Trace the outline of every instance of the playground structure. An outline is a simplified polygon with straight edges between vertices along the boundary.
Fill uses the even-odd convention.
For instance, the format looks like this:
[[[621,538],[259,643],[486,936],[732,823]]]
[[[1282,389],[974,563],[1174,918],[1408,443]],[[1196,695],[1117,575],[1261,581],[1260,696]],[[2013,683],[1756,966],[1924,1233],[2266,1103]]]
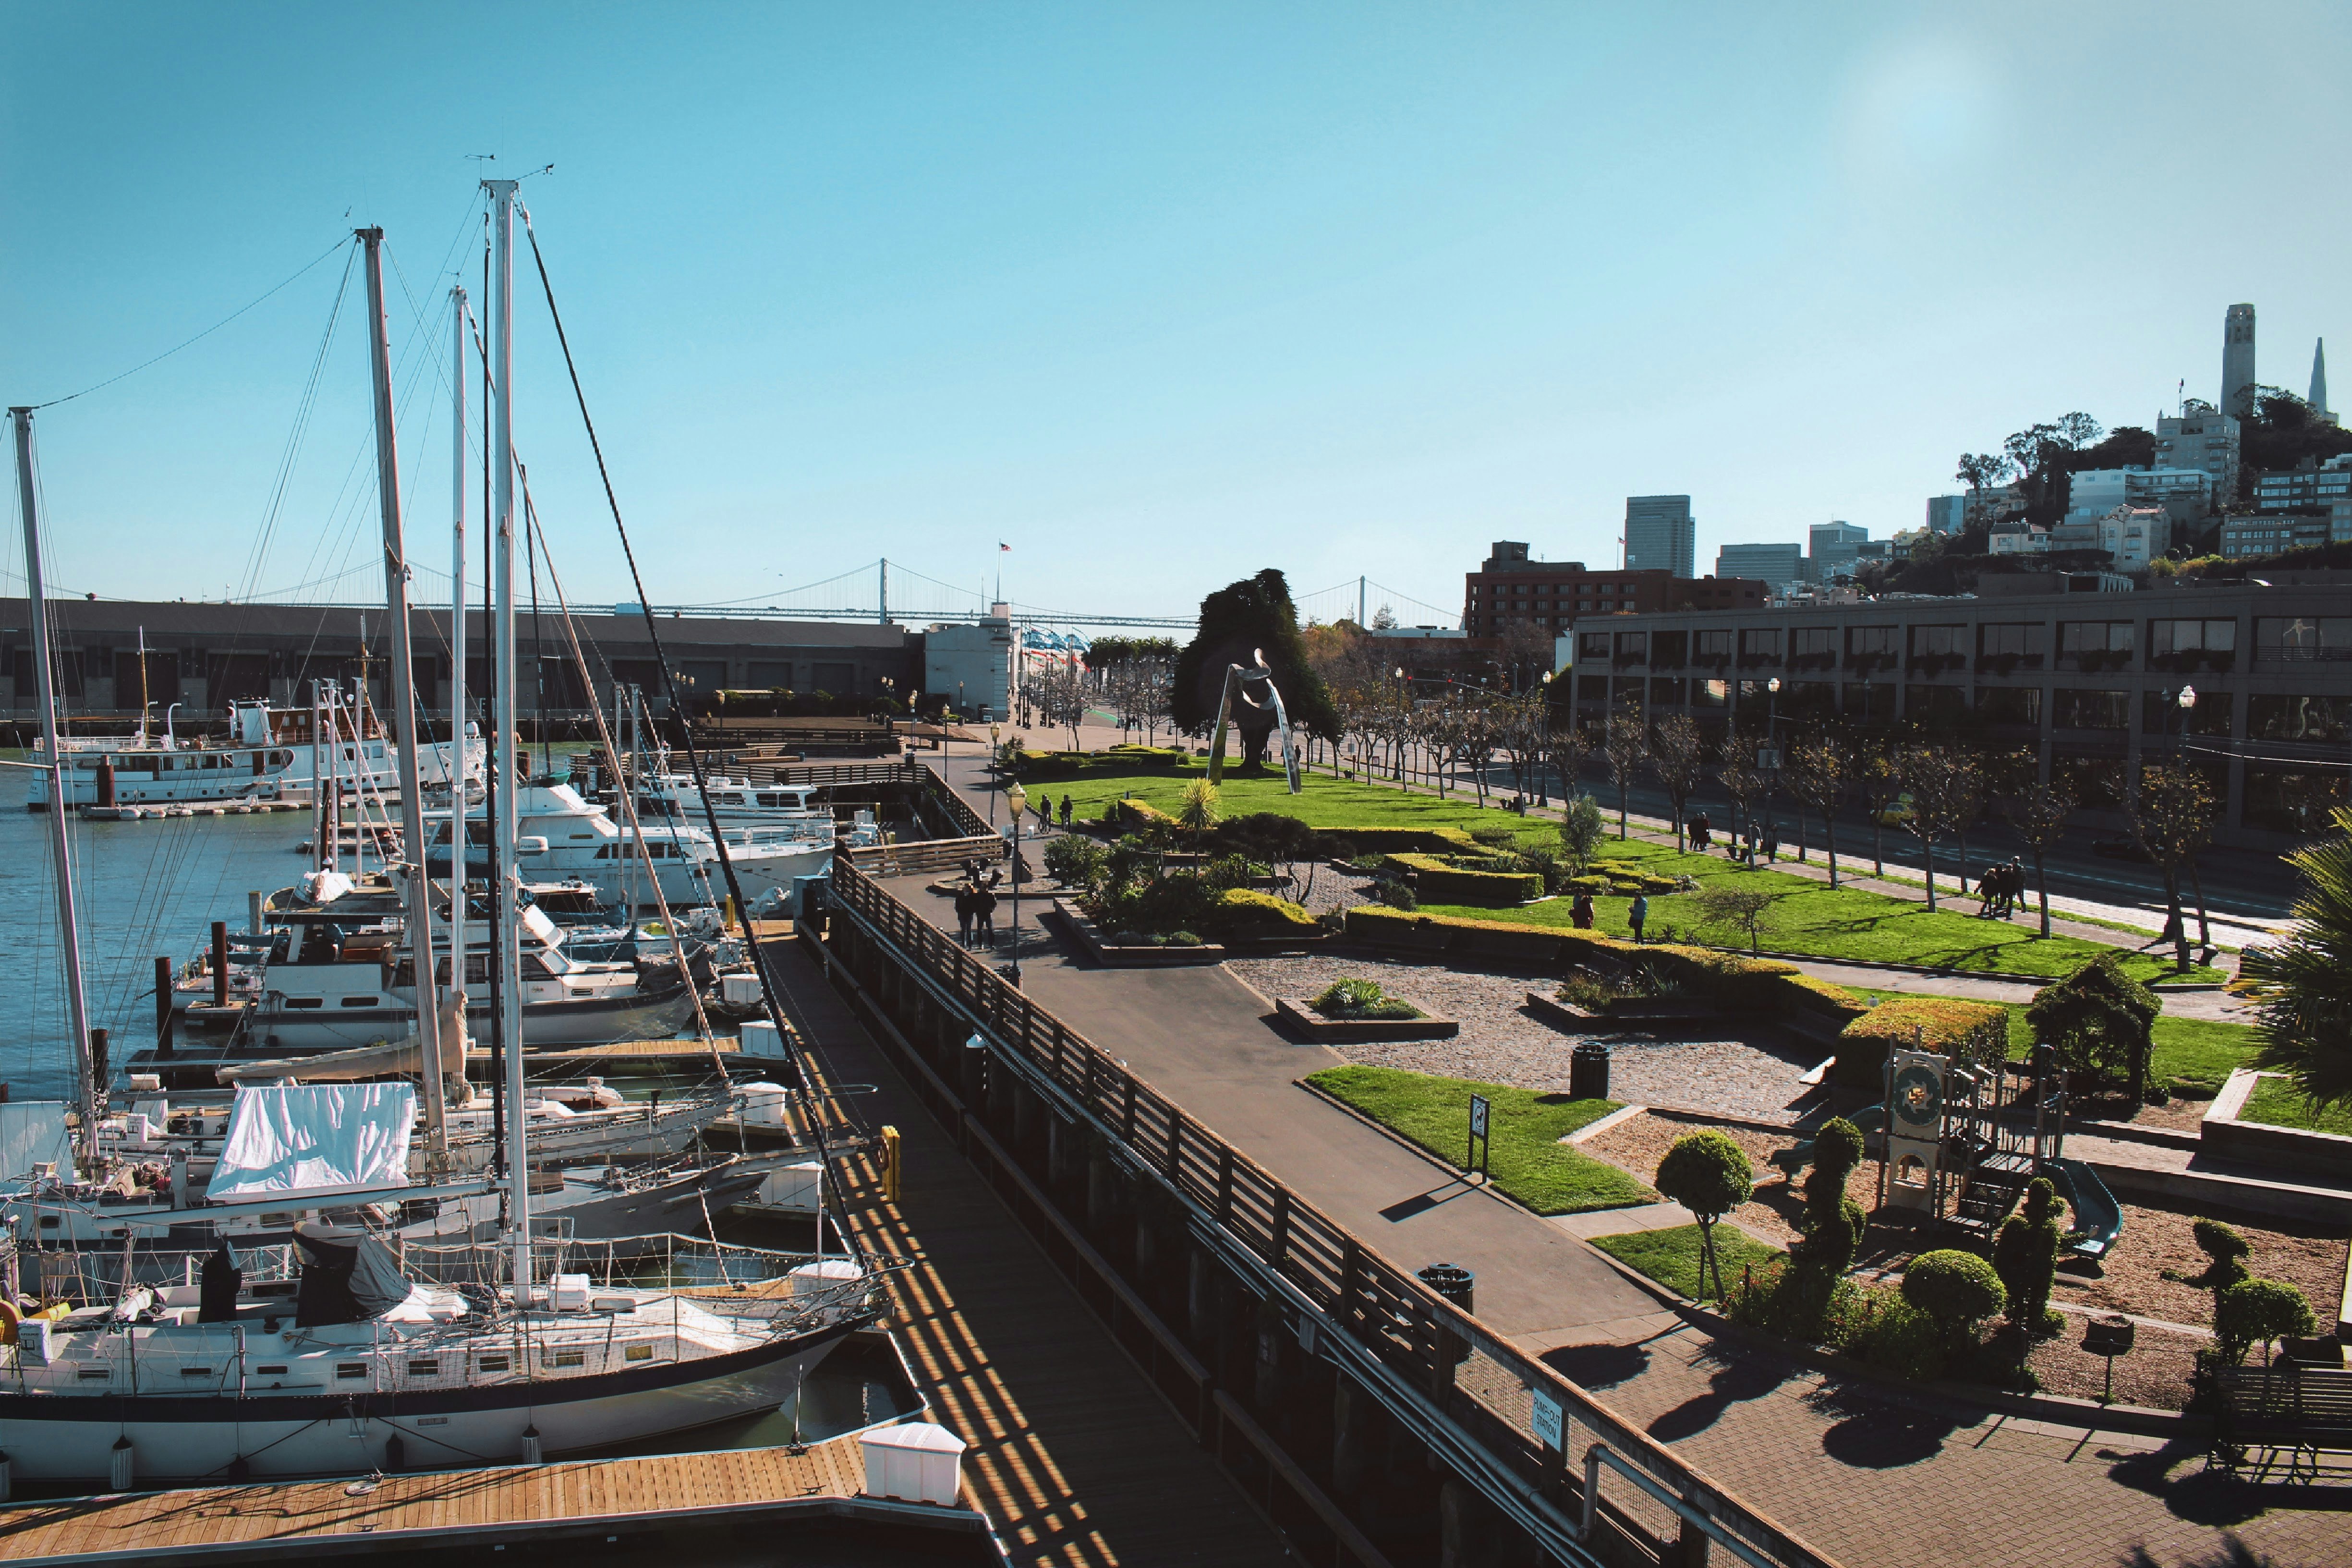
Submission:
[[[1284,704],[1261,649],[1253,649],[1253,665],[1228,664],[1209,759],[1208,776],[1212,783],[1222,783],[1227,737],[1236,699],[1246,707],[1263,712],[1270,706],[1280,742],[1289,794],[1297,795],[1303,790],[1302,769]],[[1251,688],[1262,688],[1267,701],[1260,703]]]
[[[2034,1177],[2047,1177],[2072,1208],[2075,1224],[2065,1243],[2073,1255],[2095,1261],[2106,1254],[2121,1233],[2120,1207],[2097,1173],[2083,1162],[2064,1158],[2066,1086],[2053,1047],[2039,1045],[2028,1064],[1950,1057],[1918,1049],[1893,1051],[1886,1065],[1881,1126],[1884,1130],[1876,1206],[1911,1210],[1988,1242]]]

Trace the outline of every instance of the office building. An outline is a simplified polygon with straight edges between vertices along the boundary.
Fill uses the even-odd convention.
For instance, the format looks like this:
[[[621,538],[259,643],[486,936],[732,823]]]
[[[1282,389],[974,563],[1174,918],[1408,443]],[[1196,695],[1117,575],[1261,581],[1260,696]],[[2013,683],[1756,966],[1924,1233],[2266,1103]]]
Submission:
[[[1811,527],[1807,574],[1813,583],[1832,583],[1837,575],[1850,574],[1859,552],[1859,546],[1870,539],[1867,530],[1845,521],[1832,521]]]
[[[1624,525],[1625,567],[1629,570],[1660,570],[1683,580],[1696,577],[1695,524],[1687,494],[1627,497]]]
[[[2124,832],[2123,793],[2142,765],[2189,753],[2210,773],[2224,805],[2215,837],[2229,845],[2271,850],[2326,826],[2327,806],[2347,802],[2345,750],[2352,741],[2352,574],[2280,573],[2274,585],[2194,581],[2137,594],[2116,574],[1986,575],[1974,597],[1895,598],[1623,616],[1575,632],[1572,703],[1589,723],[1632,701],[1655,719],[1685,712],[1719,740],[1733,721],[1760,737],[1769,717],[1784,736],[1806,724],[1838,717],[1861,725],[1907,720],[1933,734],[1972,733],[1988,750],[2033,752],[2042,777],[2063,784],[2083,804],[2080,826],[2103,837]],[[2185,714],[2174,700],[2184,683],[2195,686],[2200,699]]]
[[[2328,466],[2258,473],[2254,478],[2252,487],[2253,502],[2259,510],[2274,511],[2331,509],[2334,504],[2352,498],[2352,466],[2336,466],[2346,461],[2344,458],[2331,459]]]
[[[1960,532],[1967,525],[1969,498],[1965,494],[1929,497],[1927,502],[1925,527],[1928,532],[1935,534],[1949,534]]]
[[[1720,546],[1716,574],[1717,578],[1747,577],[1778,585],[1804,579],[1803,550],[1796,543],[1743,543]]]
[[[2231,305],[2226,313],[2224,355],[2219,408],[2222,413],[2242,420],[2252,416],[2251,394],[2256,384],[2255,309],[2250,302]]]
[[[1568,630],[1580,617],[1679,607],[1706,609],[1762,605],[1768,587],[1762,581],[1744,578],[1678,578],[1663,570],[1591,570],[1582,561],[1546,562],[1531,559],[1527,543],[1497,541],[1477,572],[1466,574],[1463,629],[1474,638],[1499,637],[1515,620],[1556,632]]]
[[[2162,508],[2176,524],[2193,523],[2213,513],[2212,476],[2200,468],[2117,468],[2080,471],[2071,475],[2067,521],[2099,519],[2121,506],[2154,506]]]
[[[2241,428],[2239,420],[2219,412],[2196,412],[2175,416],[2158,416],[2154,468],[2201,470],[2211,478],[2211,504],[2218,510],[2234,500],[2239,493]]]
[[[2099,547],[2108,553],[2113,569],[2126,573],[2144,570],[2151,560],[2170,549],[2174,521],[2163,507],[2126,504],[2116,506],[2098,520]]]
[[[2217,552],[2227,559],[2252,559],[2271,556],[2291,550],[2352,541],[2352,507],[2341,506],[2325,510],[2283,510],[2224,519]]]
[[[1990,532],[1988,545],[1990,552],[1995,554],[2045,554],[2052,548],[2051,529],[2018,520],[1995,525]]]

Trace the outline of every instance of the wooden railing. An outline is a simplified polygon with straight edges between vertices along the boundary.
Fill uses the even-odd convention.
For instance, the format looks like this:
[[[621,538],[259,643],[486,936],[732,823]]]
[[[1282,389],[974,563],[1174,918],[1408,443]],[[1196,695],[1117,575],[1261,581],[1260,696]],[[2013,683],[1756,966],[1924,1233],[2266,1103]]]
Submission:
[[[1154,1173],[1388,1369],[1444,1408],[1455,1393],[1456,1369],[1474,1353],[1561,1409],[1564,1423],[1574,1423],[1770,1560],[1795,1568],[1829,1568],[1831,1561],[1593,1397],[1388,1260],[1000,976],[991,966],[850,865],[835,864],[834,902],[919,967],[991,1033],[1122,1142],[1132,1161]],[[1480,1442],[1533,1496],[1559,1497],[1559,1460],[1515,1423],[1487,1419]]]

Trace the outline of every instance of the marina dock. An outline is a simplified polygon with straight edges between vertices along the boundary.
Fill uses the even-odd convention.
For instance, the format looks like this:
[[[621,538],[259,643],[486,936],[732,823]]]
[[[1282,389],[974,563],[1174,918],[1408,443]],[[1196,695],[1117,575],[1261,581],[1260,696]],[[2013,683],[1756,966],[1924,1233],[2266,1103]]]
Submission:
[[[932,1561],[979,1564],[996,1561],[983,1516],[975,1510],[862,1497],[863,1468],[857,1439],[851,1436],[794,1450],[772,1447],[290,1483],[219,1486],[32,1503],[0,1511],[0,1556],[47,1563],[296,1563],[357,1554],[385,1556],[451,1548],[509,1550],[594,1542],[604,1561],[632,1543],[676,1552],[698,1531],[839,1523],[857,1527],[859,1539],[923,1534]]]

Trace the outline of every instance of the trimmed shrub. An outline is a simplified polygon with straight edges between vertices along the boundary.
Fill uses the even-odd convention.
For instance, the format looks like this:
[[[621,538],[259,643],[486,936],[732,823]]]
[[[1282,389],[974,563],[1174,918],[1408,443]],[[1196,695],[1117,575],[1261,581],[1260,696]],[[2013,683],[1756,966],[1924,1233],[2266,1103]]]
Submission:
[[[1753,1192],[1753,1169],[1744,1151],[1725,1134],[1710,1130],[1693,1132],[1677,1140],[1659,1163],[1653,1184],[1662,1194],[1691,1211],[1699,1222],[1702,1238],[1702,1269],[1713,1268],[1717,1300],[1727,1294],[1711,1232],[1722,1216],[1747,1201]]]
[[[1312,1009],[1328,1017],[1349,1020],[1412,1019],[1426,1016],[1420,1009],[1401,999],[1387,995],[1377,981],[1349,976],[1333,982],[1309,1002]]]
[[[2299,1288],[2290,1283],[2257,1278],[2240,1280],[2217,1294],[2215,1311],[2215,1335],[2224,1360],[2231,1365],[2241,1364],[2253,1343],[2263,1344],[2267,1365],[2272,1342],[2284,1337],[2311,1335],[2316,1324],[2313,1310]]]
[[[1229,888],[1217,894],[1213,926],[1223,935],[1234,938],[1291,938],[1320,936],[1322,931],[1314,915],[1301,906],[1264,890],[1244,888]]]
[[[1521,903],[1543,895],[1544,888],[1541,874],[1517,871],[1495,871],[1459,868],[1435,855],[1391,852],[1385,857],[1385,868],[1413,876],[1417,896],[1430,901],[1495,906]]]
[[[2067,978],[2037,993],[2027,1012],[2036,1039],[2057,1047],[2062,1063],[2070,1072],[2095,1071],[2128,1084],[2135,1100],[2145,1095],[2153,1024],[2162,1005],[2152,991],[2126,975],[2113,953],[2103,953]]]
[[[1042,854],[1046,869],[1062,885],[1082,889],[1090,893],[1099,889],[1108,874],[1111,854],[1109,847],[1096,840],[1066,833],[1047,842]]]
[[[1923,1253],[1912,1259],[1906,1271],[1901,1289],[1905,1301],[1933,1318],[1942,1331],[1947,1352],[1959,1350],[1971,1339],[1978,1324],[2004,1309],[2008,1293],[1991,1265],[1975,1254],[1948,1248]]]
[[[1408,827],[1387,826],[1336,826],[1321,830],[1334,837],[1345,837],[1364,853],[1419,853],[1440,854],[1478,853],[1480,847],[1465,831],[1451,827]]]
[[[1871,1367],[1907,1381],[1926,1381],[1939,1375],[1948,1359],[1945,1329],[1933,1315],[1909,1302],[1902,1293],[1883,1290],[1867,1292],[1861,1303],[1857,1321],[1847,1337],[1845,1348]]]
[[[1841,1277],[1851,1263],[1866,1225],[1866,1215],[1848,1194],[1848,1178],[1864,1157],[1865,1143],[1860,1130],[1843,1117],[1834,1117],[1822,1126],[1813,1140],[1812,1163],[1804,1181],[1806,1208],[1801,1226],[1805,1238],[1800,1253],[1803,1267],[1831,1279]]]
[[[1122,826],[1143,827],[1158,825],[1172,828],[1176,826],[1175,818],[1139,798],[1123,797],[1112,803],[1111,808],[1116,814],[1116,818]]]
[[[2007,1013],[2000,1006],[1951,998],[1902,997],[1883,1002],[1852,1022],[1841,1032],[1833,1079],[1842,1085],[1868,1089],[1879,1089],[1889,1054],[1896,1048],[1913,1048],[1915,1039],[1927,1051],[1978,1060],[2003,1060],[2007,1048]]]
[[[1475,826],[1468,830],[1470,837],[1477,844],[1491,847],[1512,847],[1517,840],[1517,830],[1501,824],[1487,823]]]
[[[2191,1230],[2196,1244],[2210,1258],[2209,1267],[2200,1276],[2188,1282],[2218,1293],[2251,1277],[2242,1260],[2251,1252],[2250,1245],[2234,1228],[2220,1221],[2201,1217],[2195,1220]]]
[[[1993,1241],[1993,1265],[2008,1295],[2008,1315],[2011,1324],[2030,1338],[2048,1337],[2056,1331],[2049,1303],[2063,1233],[2057,1220],[2062,1209],[2053,1184],[2046,1178],[2036,1178],[2028,1184],[2022,1209],[2003,1221]]]

